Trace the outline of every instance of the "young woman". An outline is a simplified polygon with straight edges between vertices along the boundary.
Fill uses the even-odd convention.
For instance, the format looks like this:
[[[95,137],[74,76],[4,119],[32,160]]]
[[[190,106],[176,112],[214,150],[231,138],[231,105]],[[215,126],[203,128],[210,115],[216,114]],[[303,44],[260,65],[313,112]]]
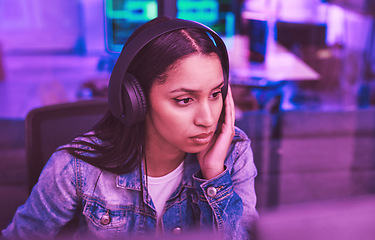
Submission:
[[[234,104],[228,80],[228,56],[225,48],[214,33],[195,23],[177,19],[157,18],[140,27],[128,40],[113,70],[109,87],[109,104],[110,110],[91,132],[77,138],[72,143],[58,149],[51,157],[26,203],[18,209],[11,224],[2,232],[5,239],[41,239],[54,237],[66,224],[76,217],[75,237],[112,239],[145,236],[169,236],[173,234],[213,232],[226,239],[248,239],[254,222],[257,217],[254,184],[256,173],[249,139],[242,131],[234,126]],[[144,36],[155,35],[143,45]]]

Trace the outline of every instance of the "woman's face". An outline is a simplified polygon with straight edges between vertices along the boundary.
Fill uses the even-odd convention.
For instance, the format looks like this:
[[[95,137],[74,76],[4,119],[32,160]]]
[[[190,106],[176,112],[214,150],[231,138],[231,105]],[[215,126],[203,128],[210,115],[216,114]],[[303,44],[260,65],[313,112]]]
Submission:
[[[159,149],[164,149],[167,151],[172,151],[194,153],[199,152],[205,149],[212,138],[217,126],[218,121],[222,110],[223,104],[221,89],[224,85],[224,81],[221,63],[217,55],[204,55],[194,54],[180,61],[167,71],[165,81],[162,83],[157,82],[151,87],[149,99],[149,105],[146,119],[147,135],[147,144],[151,144]]]

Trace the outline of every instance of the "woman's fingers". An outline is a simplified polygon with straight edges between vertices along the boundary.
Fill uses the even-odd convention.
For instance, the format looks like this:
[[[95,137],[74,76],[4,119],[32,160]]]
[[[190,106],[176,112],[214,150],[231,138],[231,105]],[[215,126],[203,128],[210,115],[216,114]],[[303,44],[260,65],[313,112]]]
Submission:
[[[226,129],[221,129],[223,133],[224,132],[229,131],[228,133],[233,137],[234,132],[235,116],[235,111],[234,102],[230,85],[228,85],[228,93],[225,102],[225,117],[224,126],[222,126]]]

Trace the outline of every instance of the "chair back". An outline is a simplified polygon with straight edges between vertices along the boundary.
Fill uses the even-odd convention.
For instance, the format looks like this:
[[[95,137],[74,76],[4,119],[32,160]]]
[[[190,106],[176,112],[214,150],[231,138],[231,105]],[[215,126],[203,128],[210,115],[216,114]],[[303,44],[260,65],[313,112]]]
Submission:
[[[70,103],[66,103],[47,106],[34,109],[29,112],[26,118],[25,124],[27,165],[29,177],[28,186],[29,193],[33,187],[37,182],[40,174],[45,164],[56,149],[60,146],[68,143],[77,136],[91,130],[94,126],[104,115],[108,109],[108,105],[106,101],[102,100],[88,100]]]

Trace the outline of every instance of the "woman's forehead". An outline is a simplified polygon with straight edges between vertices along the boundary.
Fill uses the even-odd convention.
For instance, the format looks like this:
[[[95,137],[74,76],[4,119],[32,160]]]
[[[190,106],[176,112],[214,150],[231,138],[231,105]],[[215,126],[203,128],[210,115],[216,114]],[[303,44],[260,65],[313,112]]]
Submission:
[[[155,85],[163,85],[169,88],[187,88],[191,89],[198,88],[202,88],[202,86],[208,87],[208,88],[219,85],[223,80],[223,75],[221,63],[219,58],[216,54],[210,55],[195,54],[187,57],[183,59],[180,59],[178,64],[176,64],[166,72],[165,76],[160,84]]]
[[[190,55],[178,60],[171,65],[167,70],[165,74],[168,76],[168,75],[177,74],[185,74],[194,73],[194,70],[200,70],[204,71],[205,70],[209,72],[214,70],[215,69],[211,68],[214,64],[216,68],[219,67],[222,71],[221,64],[219,57],[214,53],[212,54],[194,54]]]

